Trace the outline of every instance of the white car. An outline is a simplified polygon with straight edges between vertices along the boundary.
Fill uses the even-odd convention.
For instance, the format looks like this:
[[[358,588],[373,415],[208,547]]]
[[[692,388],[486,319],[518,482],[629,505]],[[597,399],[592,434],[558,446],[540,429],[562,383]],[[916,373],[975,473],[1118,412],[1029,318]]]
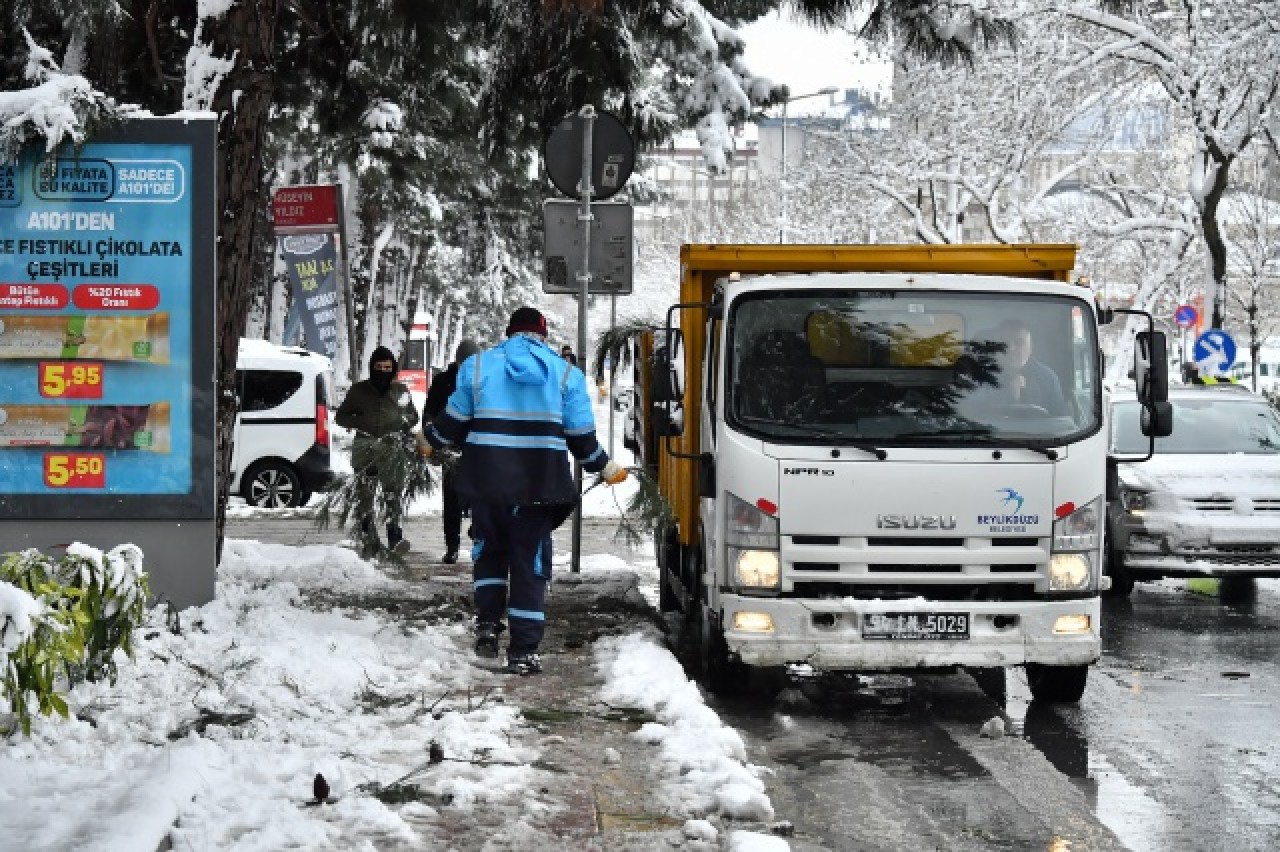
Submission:
[[[1126,463],[1123,459],[1147,454],[1150,441],[1138,431],[1139,405],[1132,395],[1117,394],[1111,405],[1112,454],[1120,460],[1109,473],[1106,559],[1114,593],[1129,594],[1135,581],[1175,577],[1280,577],[1280,418],[1266,399],[1236,385],[1170,388],[1174,428],[1171,436],[1156,439],[1154,456],[1146,462]]]
[[[332,395],[332,375],[330,359],[297,347],[281,347],[264,340],[242,339],[239,346],[236,389],[240,402],[234,433],[231,492],[240,494],[250,505],[263,508],[291,508],[305,505],[314,491],[323,490],[331,480],[329,406]]]

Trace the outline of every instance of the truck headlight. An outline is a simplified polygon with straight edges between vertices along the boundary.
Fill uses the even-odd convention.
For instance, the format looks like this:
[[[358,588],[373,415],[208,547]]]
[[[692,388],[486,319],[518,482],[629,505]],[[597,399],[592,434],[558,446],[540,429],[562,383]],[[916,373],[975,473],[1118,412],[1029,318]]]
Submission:
[[[1069,514],[1055,521],[1053,527],[1053,542],[1052,549],[1055,553],[1062,551],[1093,551],[1097,549],[1100,539],[1100,506],[1101,498],[1097,498],[1089,503],[1076,509]]]
[[[760,589],[777,589],[780,583],[780,565],[778,551],[748,549],[742,550],[732,549],[730,553],[736,585],[743,588]]]
[[[1089,556],[1084,553],[1054,553],[1051,558],[1049,569],[1049,587],[1051,591],[1073,591],[1082,590],[1088,587],[1091,574]]]

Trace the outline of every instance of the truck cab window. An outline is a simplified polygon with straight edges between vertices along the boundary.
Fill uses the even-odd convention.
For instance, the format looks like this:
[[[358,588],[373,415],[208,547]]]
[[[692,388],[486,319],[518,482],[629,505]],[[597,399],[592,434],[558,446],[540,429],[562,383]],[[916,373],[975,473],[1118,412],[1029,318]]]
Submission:
[[[1090,435],[1100,427],[1097,405],[1091,404],[1100,391],[1093,359],[1097,344],[1092,325],[1081,320],[1086,303],[1076,298],[1025,294],[954,292],[803,291],[762,299],[747,295],[737,300],[730,310],[730,394],[725,403],[730,420],[745,431],[768,439],[785,437],[829,441],[832,435],[890,445],[931,445],[990,436],[993,444],[1007,441],[1058,443]]]

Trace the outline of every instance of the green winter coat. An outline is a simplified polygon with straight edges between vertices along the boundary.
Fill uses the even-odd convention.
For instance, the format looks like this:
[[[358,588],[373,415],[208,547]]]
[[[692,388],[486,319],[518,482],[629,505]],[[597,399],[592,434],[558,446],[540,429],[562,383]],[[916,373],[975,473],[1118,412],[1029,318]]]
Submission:
[[[379,393],[370,381],[364,380],[352,385],[334,417],[339,426],[357,431],[353,445],[353,465],[358,469],[366,465],[370,459],[366,457],[368,452],[369,437],[377,438],[396,432],[411,432],[419,421],[419,415],[408,388],[402,383],[393,381],[385,394]]]

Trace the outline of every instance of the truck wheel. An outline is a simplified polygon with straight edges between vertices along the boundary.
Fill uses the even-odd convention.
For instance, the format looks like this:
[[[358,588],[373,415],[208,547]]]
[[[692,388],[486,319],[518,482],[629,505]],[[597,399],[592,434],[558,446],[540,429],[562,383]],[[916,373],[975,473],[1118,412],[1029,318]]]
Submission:
[[[242,485],[242,496],[250,505],[260,508],[293,508],[304,505],[302,499],[304,491],[300,478],[290,465],[281,462],[263,461],[256,464],[246,472]]]
[[[1089,665],[1073,665],[1061,666],[1027,663],[1026,668],[1027,679],[1033,699],[1040,701],[1074,703],[1081,699],[1086,685]]]
[[[698,658],[701,680],[711,694],[724,696],[741,695],[751,690],[750,668],[744,664],[731,658],[720,625],[716,623],[708,608],[700,602],[694,603],[698,611]]]
[[[659,572],[659,611],[663,613],[682,611],[684,607],[670,584],[670,577],[678,572],[681,548],[674,529],[658,534],[657,541]]]
[[[966,669],[977,685],[990,699],[1001,706],[1005,705],[1007,698],[1007,688],[1006,669],[995,665],[994,667],[970,667]]]

